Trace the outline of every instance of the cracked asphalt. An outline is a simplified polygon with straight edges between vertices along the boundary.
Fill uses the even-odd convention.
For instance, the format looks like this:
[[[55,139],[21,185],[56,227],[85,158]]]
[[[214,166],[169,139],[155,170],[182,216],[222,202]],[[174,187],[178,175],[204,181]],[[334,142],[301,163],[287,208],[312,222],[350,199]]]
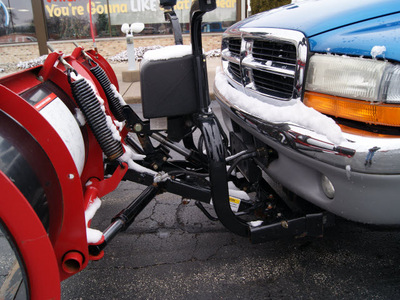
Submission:
[[[400,299],[400,237],[398,231],[382,230],[363,226],[339,219],[336,226],[328,230],[323,238],[315,239],[285,239],[254,245],[245,238],[239,237],[229,232],[218,223],[209,221],[192,202],[186,205],[182,204],[179,198],[171,194],[158,195],[142,213],[128,230],[115,238],[105,250],[105,258],[96,262],[90,262],[87,268],[80,273],[64,281],[62,285],[62,299]],[[111,212],[117,213],[144,188],[124,181],[117,191],[103,198],[103,204],[93,222],[93,227],[106,229]]]
[[[230,233],[219,223],[208,220],[192,201],[185,205],[178,196],[167,193],[156,197],[137,218],[130,228],[116,237],[107,247],[103,260],[90,262],[86,269],[62,282],[62,299],[246,299],[400,299],[400,231],[364,226],[337,218],[335,226],[327,230],[323,238],[282,239],[254,245],[246,239]],[[92,227],[103,230],[108,226],[111,218],[130,203],[145,187],[134,183],[122,182],[117,190],[102,198],[102,205],[92,222]]]

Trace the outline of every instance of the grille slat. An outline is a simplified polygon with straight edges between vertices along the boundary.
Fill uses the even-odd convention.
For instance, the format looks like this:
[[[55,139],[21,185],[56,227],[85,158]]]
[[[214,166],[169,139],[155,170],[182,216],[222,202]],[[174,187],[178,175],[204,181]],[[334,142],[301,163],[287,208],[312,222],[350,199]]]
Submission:
[[[234,80],[238,81],[239,83],[241,80],[241,75],[240,68],[239,64],[234,64],[236,63],[229,62],[229,67],[228,65],[229,70],[233,76]]]
[[[228,47],[230,52],[237,55],[240,55],[241,43],[241,39],[229,39],[229,42]]]
[[[253,40],[252,55],[255,60],[262,63],[267,62],[276,66],[280,65],[281,67],[285,66],[285,71],[288,65],[294,69],[297,59],[296,52],[296,48],[293,44],[285,43],[279,41],[257,40]],[[287,99],[293,95],[294,78],[286,75],[273,73],[267,70],[259,70],[253,69],[254,84],[257,91],[276,97]]]
[[[255,82],[256,89],[260,92],[273,95],[273,96],[285,98],[292,96],[293,86],[294,82],[293,78],[288,77],[284,77],[280,75],[270,73],[262,72],[264,71],[253,70],[254,84]]]
[[[283,63],[289,63],[295,65],[296,63],[296,48],[293,44],[283,43],[272,41],[263,41],[255,40],[253,44],[253,48],[252,53],[254,58],[264,60],[270,60]]]
[[[254,75],[254,80],[257,86],[268,86],[273,87],[277,90],[284,91],[290,90],[293,86],[293,80],[291,79],[286,79],[286,82],[282,80],[282,78],[278,75],[269,74],[269,76],[260,76]]]
[[[294,60],[283,57],[282,56],[281,54],[258,54],[257,57],[259,60],[264,61],[268,61],[277,62],[290,65],[295,66],[296,61]]]

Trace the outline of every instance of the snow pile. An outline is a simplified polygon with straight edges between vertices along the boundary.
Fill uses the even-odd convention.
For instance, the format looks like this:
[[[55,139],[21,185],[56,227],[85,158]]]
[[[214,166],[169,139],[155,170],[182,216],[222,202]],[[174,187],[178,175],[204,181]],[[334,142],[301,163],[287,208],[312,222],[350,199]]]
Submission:
[[[386,51],[386,47],[384,46],[374,46],[371,51],[370,53],[373,58],[375,59],[376,57],[381,55],[384,56],[384,54]]]
[[[142,159],[146,156],[138,154],[132,151],[130,147],[123,145],[125,152],[118,160],[122,162],[126,162],[128,165],[129,169],[135,170],[136,171],[140,173],[145,173],[154,176],[158,175],[156,174],[158,173],[154,171],[144,167],[134,162],[134,160]]]
[[[135,55],[138,61],[142,60],[144,55],[148,51],[154,50],[162,48],[162,46],[158,45],[153,46],[141,47],[135,48]]]
[[[192,54],[192,46],[190,45],[175,45],[173,46],[169,46],[152,51],[146,52],[143,58],[147,60],[153,61],[158,60],[165,60],[173,58],[179,58],[188,55]],[[221,55],[221,50],[219,49],[215,49],[207,52],[205,54],[206,57],[220,57]]]
[[[162,49],[164,49],[169,47],[173,47],[175,46],[170,46],[164,47],[157,45],[155,46],[141,47],[135,48],[135,57],[136,61],[140,61],[144,58],[143,57],[147,51]],[[127,52],[126,50],[108,58],[109,61],[114,62],[124,62],[128,61],[128,57]],[[216,49],[205,52],[206,57],[220,57],[221,55],[221,50],[219,49]],[[177,46],[181,46],[183,45],[179,45]]]
[[[144,54],[143,59],[151,61],[166,60],[174,58],[179,58],[188,55],[192,54],[192,47],[189,45],[173,45],[175,46],[170,46],[162,48],[155,50],[149,51]]]
[[[20,69],[26,69],[41,65],[42,65],[47,57],[47,55],[44,55],[39,57],[28,61],[20,62],[17,64],[17,68]]]
[[[154,50],[162,48],[161,46],[157,45],[156,46],[138,47],[135,48],[135,59],[136,61],[140,61],[142,60],[145,53],[150,50]],[[124,62],[128,61],[128,57],[127,50],[126,50],[108,58],[111,62]]]
[[[90,203],[85,211],[85,218],[86,228],[87,242],[93,244],[94,244],[98,243],[101,239],[103,235],[100,231],[95,229],[89,228],[89,224],[90,222],[101,205],[101,199],[97,198],[91,203]]]
[[[129,146],[125,145],[123,145],[125,152],[118,160],[121,162],[124,162],[128,164],[128,168],[134,170],[139,173],[144,173],[150,175],[154,177],[154,182],[156,183],[165,181],[170,178],[170,177],[168,173],[160,172],[158,173],[139,164],[134,161],[135,160],[142,160],[146,157],[145,156],[140,154],[135,153]]]
[[[110,130],[114,139],[117,141],[121,141],[121,138],[119,130],[118,130],[116,125],[113,122],[112,118],[108,115],[106,115],[106,118],[107,126]]]
[[[123,51],[115,55],[108,58],[111,62],[124,62],[128,60],[127,51],[126,49],[125,51]]]
[[[247,223],[252,227],[258,227],[262,225],[263,223],[263,221],[262,220],[259,220],[255,221],[251,221]]]
[[[75,108],[75,115],[74,115],[76,120],[77,120],[79,125],[82,126],[84,126],[86,123],[86,119],[83,113],[79,108]]]
[[[118,131],[122,132],[122,131],[125,127],[125,121],[119,122],[121,121],[113,120],[114,125],[115,125],[118,130]]]
[[[15,65],[17,69],[26,69],[38,66],[43,64],[46,59],[48,55],[44,55],[37,58],[30,60],[26,61],[22,61]],[[141,61],[147,51],[162,49],[175,46],[171,46],[163,47],[159,45],[152,46],[140,47],[135,48],[135,61]],[[128,62],[128,57],[126,50],[108,58],[109,61],[114,63],[121,62]],[[208,57],[221,57],[221,49],[215,49],[207,52],[204,54]],[[5,68],[0,68],[0,72],[4,72],[8,69],[12,69],[12,65]],[[185,47],[190,47],[189,45]],[[181,46],[183,45],[178,45]]]
[[[206,57],[220,57],[221,55],[221,49],[216,49],[208,51],[205,53]]]
[[[246,95],[232,87],[227,81],[223,73],[218,69],[216,73],[215,84],[223,95],[234,105],[250,114],[272,123],[286,123],[295,124],[303,127],[325,136],[332,142],[337,145],[341,144],[344,140],[340,127],[330,118],[318,112],[314,109],[306,106],[298,99],[292,105],[282,106],[278,107],[261,101],[255,98]]]
[[[114,94],[114,98],[115,96],[119,101],[120,105],[123,106],[127,105],[121,94],[120,94],[115,86],[116,85],[110,84],[110,87]]]

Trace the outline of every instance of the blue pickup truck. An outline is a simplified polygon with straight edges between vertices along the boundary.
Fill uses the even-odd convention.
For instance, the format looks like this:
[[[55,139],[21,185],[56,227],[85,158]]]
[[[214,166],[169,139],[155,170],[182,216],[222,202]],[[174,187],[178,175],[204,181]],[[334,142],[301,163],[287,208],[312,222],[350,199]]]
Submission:
[[[301,199],[324,210],[347,219],[368,224],[391,225],[400,225],[400,3],[395,0],[323,0],[319,1],[301,1],[255,15],[236,24],[227,29],[222,38],[222,66],[215,79],[215,94],[223,112],[225,122],[230,132],[232,148],[238,152],[244,149],[255,149],[267,153],[261,158],[254,158],[252,164],[238,166],[248,180],[253,183],[261,178],[253,175],[258,169],[262,170],[262,177],[274,181],[289,206]]]

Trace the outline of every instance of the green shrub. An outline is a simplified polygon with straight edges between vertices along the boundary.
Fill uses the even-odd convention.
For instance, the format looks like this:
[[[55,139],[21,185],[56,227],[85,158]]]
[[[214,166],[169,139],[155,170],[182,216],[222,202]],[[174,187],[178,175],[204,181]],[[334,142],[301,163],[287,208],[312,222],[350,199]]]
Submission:
[[[291,3],[291,0],[250,0],[251,9],[251,13],[254,14],[268,10],[281,6]]]

